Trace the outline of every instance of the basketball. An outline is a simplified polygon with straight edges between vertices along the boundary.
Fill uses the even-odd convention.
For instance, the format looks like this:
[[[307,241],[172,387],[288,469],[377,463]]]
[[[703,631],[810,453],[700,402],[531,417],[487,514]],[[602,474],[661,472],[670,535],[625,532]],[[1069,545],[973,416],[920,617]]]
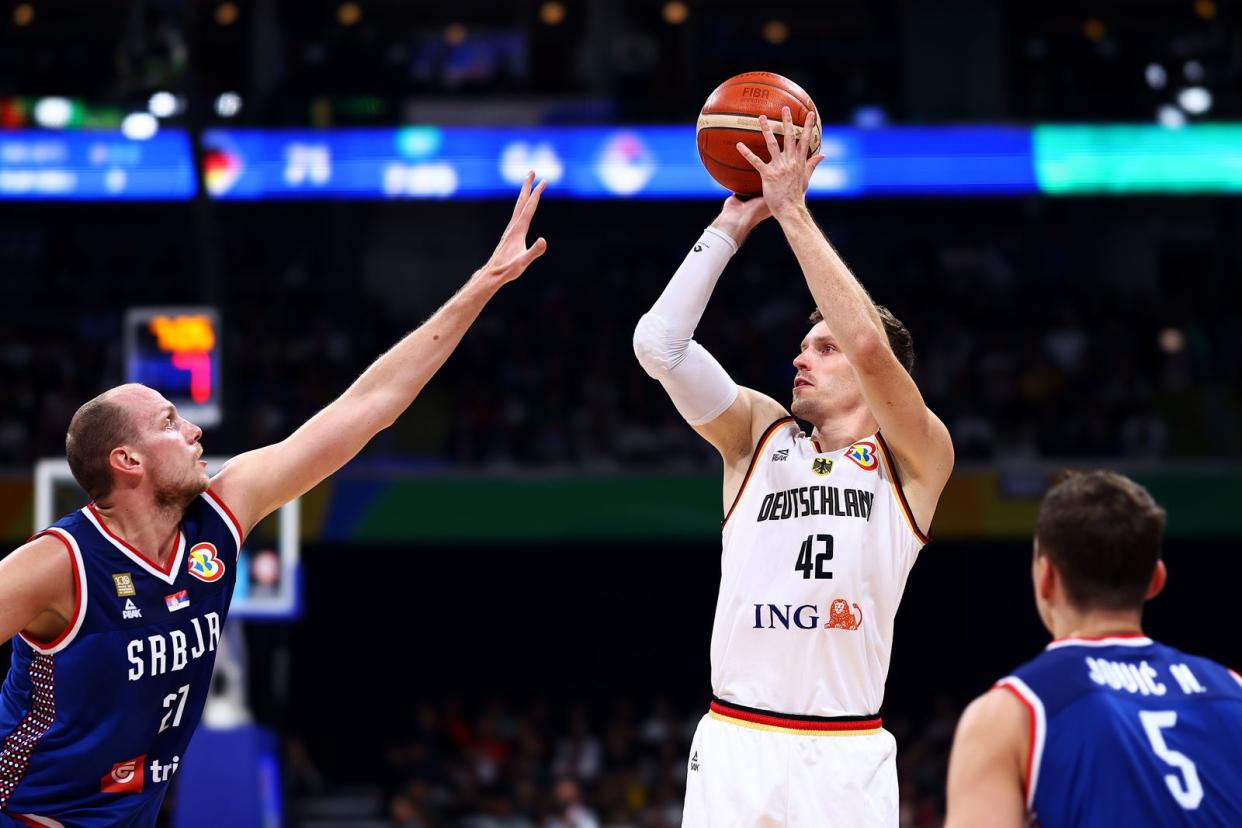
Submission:
[[[748,196],[761,195],[762,187],[759,174],[737,150],[736,143],[742,142],[764,161],[771,160],[759,124],[759,115],[766,115],[779,144],[783,147],[782,106],[790,107],[795,136],[800,135],[807,113],[817,111],[809,95],[796,83],[778,74],[766,72],[747,72],[732,77],[720,85],[710,94],[699,115],[696,127],[697,147],[703,164],[713,179],[734,193]],[[821,133],[818,112],[808,150],[812,155],[819,150]]]

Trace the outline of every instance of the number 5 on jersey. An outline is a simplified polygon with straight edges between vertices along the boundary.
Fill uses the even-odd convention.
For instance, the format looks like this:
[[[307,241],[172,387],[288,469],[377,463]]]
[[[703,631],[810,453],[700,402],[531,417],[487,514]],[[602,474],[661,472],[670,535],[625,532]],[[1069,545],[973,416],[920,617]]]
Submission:
[[[808,535],[801,545],[796,564],[795,569],[801,572],[804,579],[832,579],[833,573],[825,568],[826,563],[833,559],[833,536],[826,534]],[[823,547],[822,551],[814,552],[816,540]]]
[[[1176,726],[1177,714],[1173,711],[1140,711],[1139,716],[1154,753],[1163,761],[1181,772],[1181,778],[1174,774],[1165,775],[1164,780],[1170,792],[1181,807],[1187,810],[1196,810],[1202,801],[1204,793],[1194,762],[1185,755],[1168,747],[1161,730]]]

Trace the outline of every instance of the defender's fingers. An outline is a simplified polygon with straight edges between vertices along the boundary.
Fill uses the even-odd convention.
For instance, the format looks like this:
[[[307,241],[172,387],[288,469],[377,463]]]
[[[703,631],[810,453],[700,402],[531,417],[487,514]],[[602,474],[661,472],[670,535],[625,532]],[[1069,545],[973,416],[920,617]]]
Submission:
[[[539,237],[532,246],[521,254],[518,259],[518,263],[523,269],[546,252],[547,248],[547,243],[544,237]]]
[[[519,219],[519,224],[522,228],[524,236],[526,230],[529,226],[547,183],[545,179],[536,186],[527,201]]]
[[[531,191],[531,187],[535,177],[535,172],[532,170],[526,174],[517,200],[515,204],[511,219],[516,219],[524,206]]]

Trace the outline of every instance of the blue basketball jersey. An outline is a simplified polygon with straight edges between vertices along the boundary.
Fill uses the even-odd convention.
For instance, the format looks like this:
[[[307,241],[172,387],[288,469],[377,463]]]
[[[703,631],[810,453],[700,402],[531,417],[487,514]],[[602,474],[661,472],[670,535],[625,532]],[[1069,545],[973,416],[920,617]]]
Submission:
[[[1210,660],[1182,653],[1140,635],[1099,639],[1066,639],[1051,643],[1045,652],[997,683],[1021,699],[1030,715],[1032,742],[1027,765],[1027,807],[1042,828],[1078,826],[1242,826],[1242,677]]]
[[[64,633],[53,642],[38,642],[21,635],[14,637],[12,663],[0,694],[0,812],[30,824],[82,826],[153,826],[164,795],[182,760],[206,701],[215,657],[234,588],[241,537],[240,526],[221,500],[210,491],[195,499],[187,508],[166,570],[109,531],[91,505],[66,517],[42,533],[60,539],[73,562],[78,606]]]

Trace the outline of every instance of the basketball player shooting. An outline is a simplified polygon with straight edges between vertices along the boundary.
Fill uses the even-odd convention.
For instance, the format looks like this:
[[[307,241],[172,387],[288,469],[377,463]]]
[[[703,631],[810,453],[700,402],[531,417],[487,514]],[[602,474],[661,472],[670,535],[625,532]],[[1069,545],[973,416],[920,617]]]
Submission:
[[[959,723],[949,763],[946,827],[955,828],[1015,828],[1035,824],[1050,828],[1066,826],[1242,826],[1242,676],[1214,662],[1153,641],[1142,630],[1143,605],[1161,591],[1168,575],[1160,554],[1166,515],[1146,489],[1127,477],[1106,470],[1070,474],[1048,490],[1037,517],[1031,574],[1039,616],[1054,639],[1043,652],[1004,678],[966,709]]]
[[[69,425],[65,447],[72,472],[93,503],[61,519],[0,562],[0,635],[13,636],[14,657],[0,696],[0,824],[95,826],[152,826],[202,713],[221,632],[230,605],[242,539],[261,519],[331,475],[402,414],[452,352],[489,300],[547,250],[543,237],[527,248],[525,238],[545,186],[527,175],[509,222],[490,260],[433,316],[380,357],[339,397],[281,442],[236,456],[209,480],[203,460],[202,430],[179,415],[174,406],[150,388],[134,384],[115,387],[80,407]]]
[[[635,353],[646,372],[660,381],[685,420],[722,455],[724,469],[722,573],[711,644],[712,702],[692,742],[683,825],[695,827],[805,825],[895,826],[899,820],[894,738],[882,728],[880,711],[898,602],[954,462],[948,429],[926,406],[910,374],[913,357],[909,334],[890,312],[875,304],[818,228],[805,205],[805,190],[821,155],[807,156],[814,113],[796,130],[787,107],[782,110],[782,148],[766,118],[758,120],[770,159],[737,147],[762,177],[762,198],[729,198],[634,332]],[[793,361],[795,372],[790,409],[756,390],[741,388],[692,336],[720,274],[747,235],[768,216],[775,216],[798,260],[818,309]],[[804,435],[794,417],[813,426]]]

